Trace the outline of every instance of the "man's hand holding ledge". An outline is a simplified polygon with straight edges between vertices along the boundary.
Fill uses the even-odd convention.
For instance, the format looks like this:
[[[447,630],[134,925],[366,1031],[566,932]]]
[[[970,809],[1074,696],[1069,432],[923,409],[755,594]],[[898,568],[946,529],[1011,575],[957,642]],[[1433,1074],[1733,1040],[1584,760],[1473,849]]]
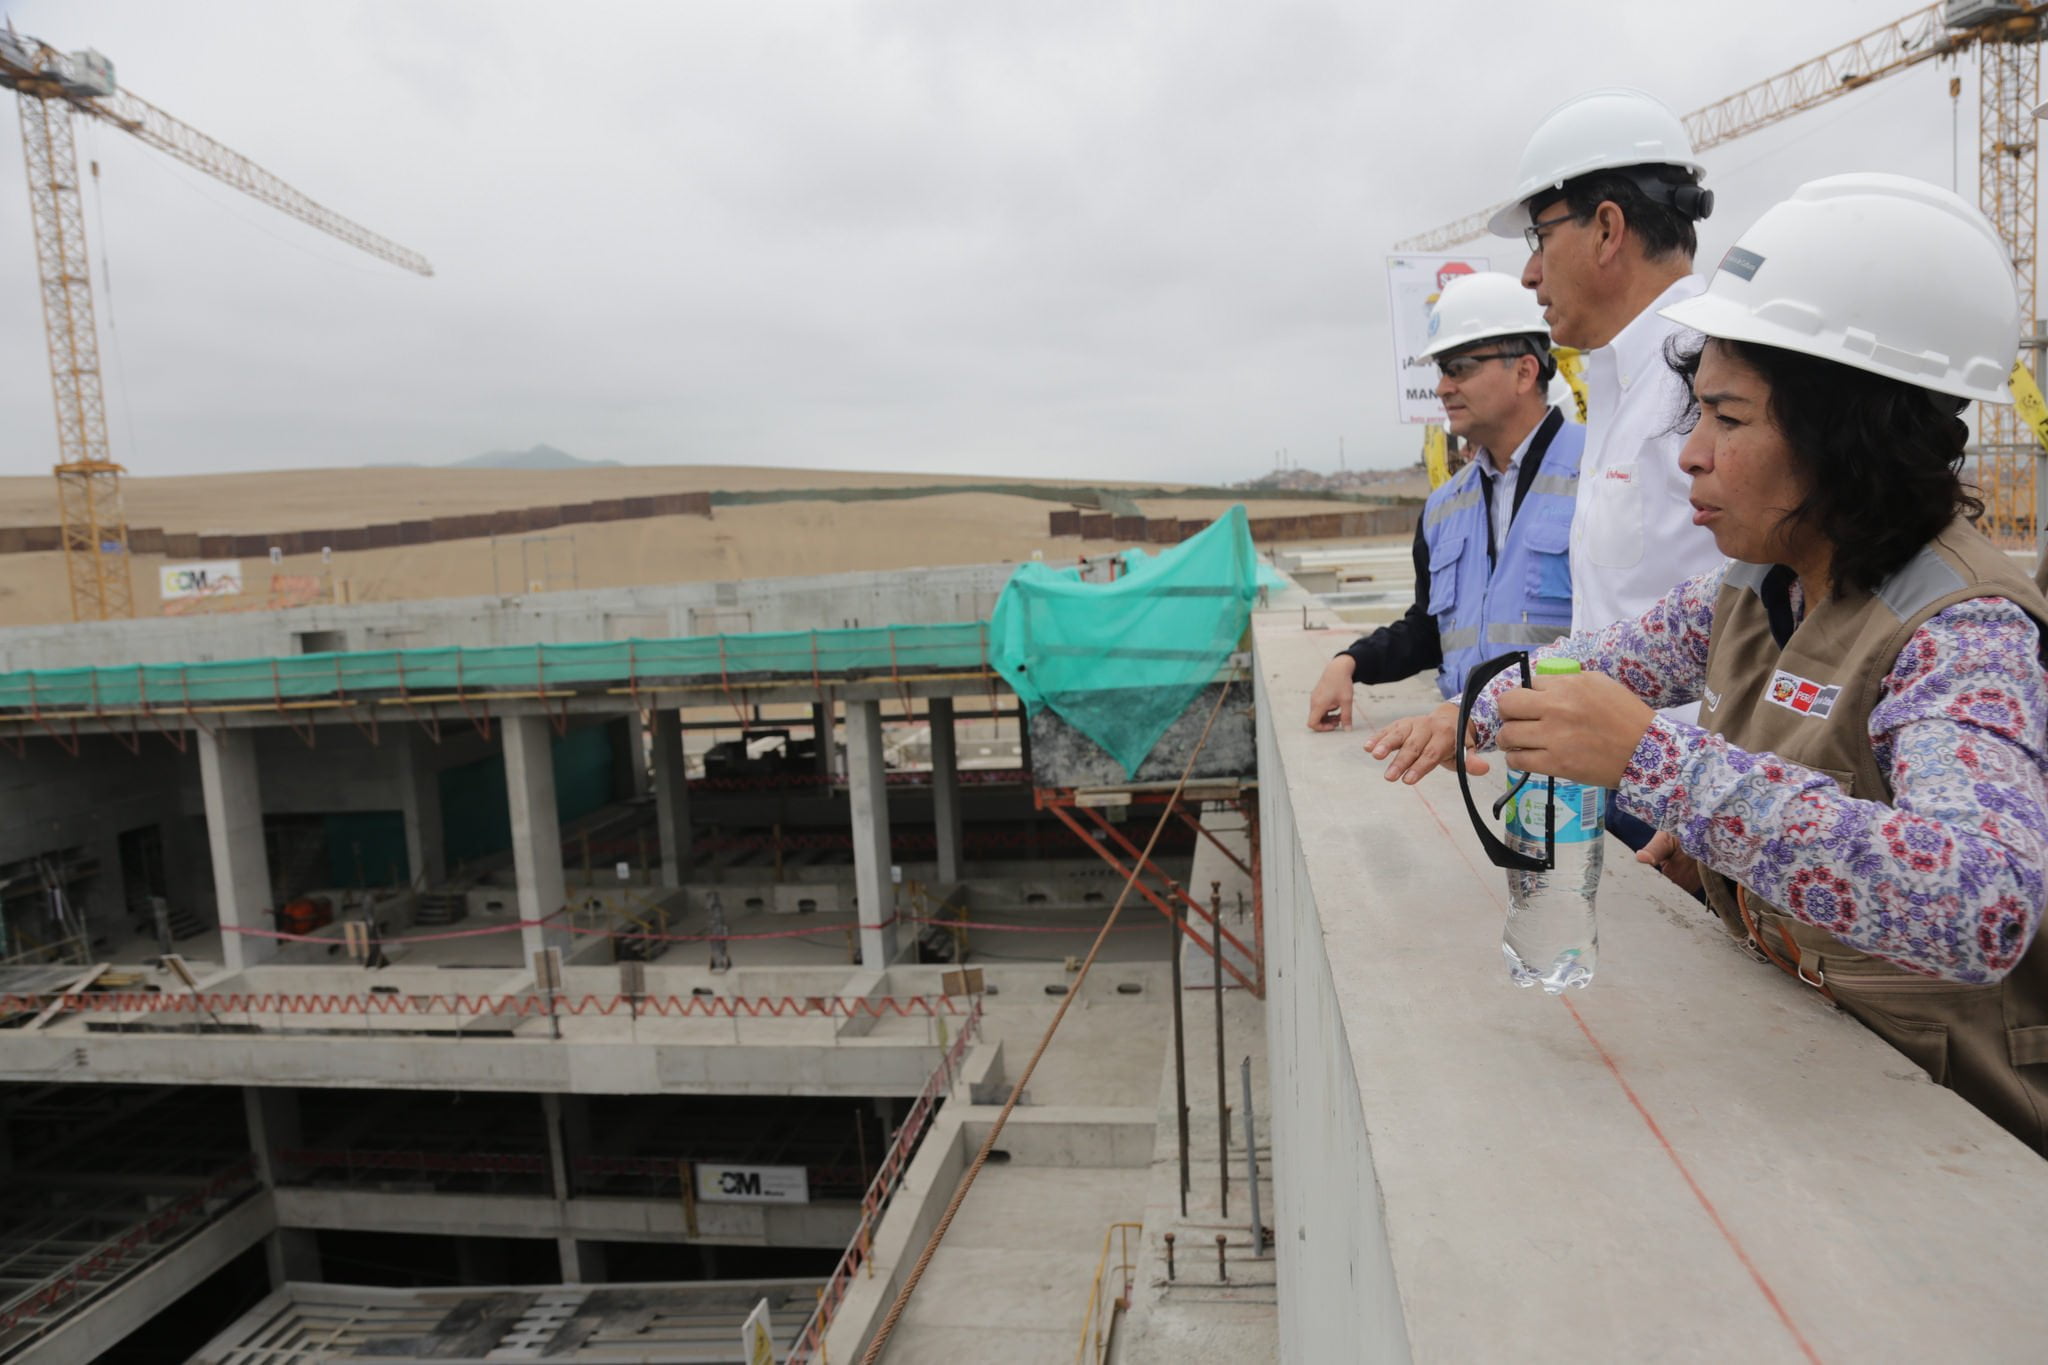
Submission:
[[[1533,689],[1514,688],[1502,693],[1498,705],[1501,722],[1495,746],[1514,768],[1610,788],[1615,787],[1655,713],[1618,682],[1599,673],[1536,677]],[[1452,764],[1458,702],[1445,702],[1427,714],[1399,719],[1369,736],[1364,747],[1373,758],[1386,760],[1385,779],[1413,784],[1434,768]],[[1471,751],[1476,738],[1468,728],[1466,769],[1474,775],[1489,772],[1489,763]]]
[[[1314,731],[1326,731],[1351,728],[1354,691],[1355,664],[1351,654],[1338,654],[1326,664],[1312,691],[1309,708],[1308,727]]]
[[[1384,775],[1387,781],[1403,780],[1411,786],[1436,767],[1452,764],[1459,703],[1447,700],[1429,713],[1396,720],[1368,737],[1364,747],[1373,758],[1388,760]],[[1468,729],[1466,743],[1468,748],[1467,771],[1478,775],[1489,771],[1488,762],[1471,750],[1473,739]]]

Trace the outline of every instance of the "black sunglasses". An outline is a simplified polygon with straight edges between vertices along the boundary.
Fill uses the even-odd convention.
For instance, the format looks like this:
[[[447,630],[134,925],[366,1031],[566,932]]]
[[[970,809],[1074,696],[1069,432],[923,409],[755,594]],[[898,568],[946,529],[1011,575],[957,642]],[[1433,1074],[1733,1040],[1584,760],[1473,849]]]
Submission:
[[[1503,869],[1529,871],[1551,870],[1555,865],[1555,778],[1546,777],[1545,851],[1541,857],[1520,852],[1496,837],[1488,824],[1480,816],[1472,796],[1465,761],[1465,737],[1473,705],[1486,684],[1506,669],[1519,665],[1522,688],[1533,686],[1527,652],[1514,651],[1495,657],[1470,672],[1462,695],[1454,739],[1457,775],[1468,814],[1491,863]],[[1513,786],[1491,806],[1496,819],[1535,774],[1523,772]]]

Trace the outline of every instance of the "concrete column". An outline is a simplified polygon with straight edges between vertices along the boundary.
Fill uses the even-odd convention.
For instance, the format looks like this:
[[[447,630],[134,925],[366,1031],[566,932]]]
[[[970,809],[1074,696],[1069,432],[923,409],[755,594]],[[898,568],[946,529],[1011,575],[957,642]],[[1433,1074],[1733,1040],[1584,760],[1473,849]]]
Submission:
[[[273,930],[271,884],[266,852],[253,730],[240,729],[201,730],[197,731],[203,795],[225,966],[232,971],[275,958],[277,940],[233,932],[235,928]]]
[[[848,701],[846,714],[848,778],[854,856],[856,900],[863,965],[876,970],[889,966],[896,954],[896,939],[894,887],[891,875],[891,845],[879,701]]]
[[[828,778],[833,774],[836,737],[832,702],[826,701],[811,704],[812,726],[815,741],[817,773]]]
[[[93,839],[93,851],[98,870],[90,884],[81,909],[85,916],[89,937],[105,934],[118,938],[125,933],[128,909],[121,856],[119,831],[106,827]]]
[[[661,886],[672,888],[683,886],[688,869],[689,853],[693,841],[680,713],[672,708],[656,708],[652,726],[654,779],[661,862]]]
[[[416,731],[406,735],[401,796],[410,871],[415,885],[436,886],[446,881],[445,842],[438,768],[433,764],[432,741]]]
[[[568,1202],[573,1195],[568,1171],[571,1147],[588,1143],[587,1113],[580,1098],[543,1092],[541,1098],[549,1146],[552,1193],[557,1205],[557,1228],[568,1226]],[[605,1275],[601,1245],[579,1241],[564,1230],[556,1235],[562,1278],[566,1283],[601,1283]]]
[[[560,948],[566,960],[572,946],[565,910],[566,891],[551,753],[552,730],[546,718],[536,716],[514,716],[501,721],[520,920],[524,921],[522,944],[528,966],[533,955],[549,947]]]
[[[961,802],[953,698],[933,697],[927,701],[930,736],[929,746],[932,769],[932,796],[937,848],[937,881],[944,884],[958,883],[962,874],[961,848],[962,836]]]
[[[649,764],[648,727],[641,713],[636,710],[628,715],[626,727],[628,757],[627,762],[630,795],[634,800],[643,799],[649,795]]]
[[[266,1190],[275,1192],[278,1182],[278,1151],[301,1145],[298,1108],[293,1094],[287,1090],[243,1086],[244,1105],[255,1168]],[[322,1278],[316,1235],[308,1229],[278,1228],[264,1240],[271,1287],[277,1288],[289,1281],[316,1283]]]

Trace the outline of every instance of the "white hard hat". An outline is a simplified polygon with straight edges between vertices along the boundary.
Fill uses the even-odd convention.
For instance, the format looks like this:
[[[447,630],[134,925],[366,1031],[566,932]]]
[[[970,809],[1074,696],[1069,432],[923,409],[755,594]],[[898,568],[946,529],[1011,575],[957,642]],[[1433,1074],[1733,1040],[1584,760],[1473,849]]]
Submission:
[[[1477,272],[1458,276],[1446,284],[1428,319],[1428,342],[1422,353],[1434,357],[1487,339],[1534,334],[1549,342],[1549,329],[1533,293],[1512,276],[1498,272]]]
[[[1704,173],[1682,121],[1654,97],[1638,89],[1615,87],[1582,94],[1551,111],[1536,128],[1522,154],[1517,185],[1509,204],[1493,216],[1488,225],[1493,234],[1517,239],[1530,221],[1527,200],[1574,178],[1599,170],[1639,166],[1669,165],[1687,171],[1695,181]]]
[[[1912,178],[1886,173],[1855,173],[1814,180],[1763,214],[1723,257],[1705,293],[1660,310],[1662,316],[1712,337],[1767,345],[1818,357],[1940,393],[1997,403],[2013,402],[2007,381],[2017,353],[2020,318],[2014,275],[2006,250],[1980,212],[1946,189]]]

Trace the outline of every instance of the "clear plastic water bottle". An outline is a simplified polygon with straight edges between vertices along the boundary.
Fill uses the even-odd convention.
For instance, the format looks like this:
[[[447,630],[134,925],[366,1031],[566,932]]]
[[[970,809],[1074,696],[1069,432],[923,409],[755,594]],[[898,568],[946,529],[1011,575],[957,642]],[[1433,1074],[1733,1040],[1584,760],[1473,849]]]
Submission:
[[[1606,790],[1557,778],[1553,792],[1556,819],[1554,867],[1546,871],[1508,871],[1510,904],[1501,947],[1511,979],[1521,987],[1539,986],[1551,995],[1588,984],[1593,977],[1597,957],[1596,894],[1601,874]],[[1540,857],[1545,852],[1547,814],[1553,798],[1549,779],[1533,773],[1506,807],[1506,843],[1516,851]],[[1581,671],[1575,659],[1545,658],[1533,665],[1537,675],[1571,674]],[[1507,775],[1510,790],[1524,775],[1511,769]]]

